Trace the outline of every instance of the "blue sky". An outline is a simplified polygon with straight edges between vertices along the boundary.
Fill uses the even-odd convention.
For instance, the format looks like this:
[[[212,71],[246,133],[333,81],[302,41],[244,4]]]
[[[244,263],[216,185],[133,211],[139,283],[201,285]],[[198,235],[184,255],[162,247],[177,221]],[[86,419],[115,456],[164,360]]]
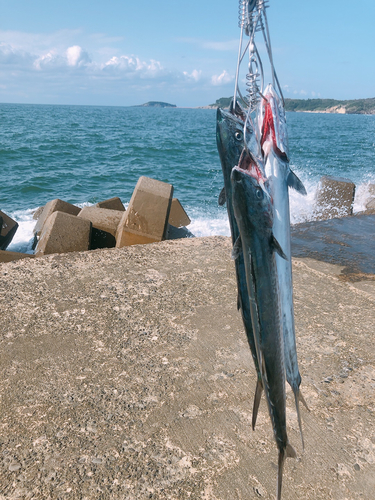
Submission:
[[[237,0],[142,1],[114,0],[0,0],[0,102],[108,105],[135,105],[151,100],[160,100],[183,106],[204,106],[223,96],[233,95],[239,36]],[[375,0],[270,0],[267,12],[276,69],[286,97],[309,98],[317,97],[343,99],[375,97]]]

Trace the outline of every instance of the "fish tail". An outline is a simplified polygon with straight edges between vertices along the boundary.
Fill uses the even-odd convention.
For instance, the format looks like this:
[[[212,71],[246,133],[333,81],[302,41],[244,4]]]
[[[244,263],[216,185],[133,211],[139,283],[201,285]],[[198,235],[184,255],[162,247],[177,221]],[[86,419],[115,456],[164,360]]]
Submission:
[[[253,407],[252,420],[252,429],[254,430],[255,428],[258,411],[263,390],[263,385],[261,379],[258,378],[256,387],[255,391]]]
[[[286,447],[281,450],[279,450],[278,465],[278,469],[277,492],[277,500],[281,500],[282,480],[284,463],[286,458],[288,457],[295,458],[297,457],[296,453],[293,447],[288,443],[287,443]]]

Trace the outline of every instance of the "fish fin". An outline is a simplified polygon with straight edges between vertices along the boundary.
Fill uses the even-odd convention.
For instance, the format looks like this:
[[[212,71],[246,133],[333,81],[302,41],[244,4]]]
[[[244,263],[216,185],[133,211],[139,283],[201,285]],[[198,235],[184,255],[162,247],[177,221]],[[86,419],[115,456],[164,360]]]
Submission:
[[[287,444],[284,450],[279,450],[278,465],[278,470],[277,493],[277,500],[281,500],[282,478],[283,474],[283,470],[285,459],[285,458],[289,457],[294,458],[298,457],[293,447],[288,443]]]
[[[223,206],[226,202],[226,197],[225,186],[224,186],[221,191],[218,198],[218,204],[219,206]]]
[[[297,458],[297,454],[292,445],[289,444],[291,443],[287,443],[286,449],[285,451],[286,457],[295,458]]]
[[[231,256],[233,257],[231,258],[235,260],[241,255],[242,251],[242,246],[241,237],[239,236],[234,244]]]
[[[301,401],[302,402],[306,409],[310,412],[310,410],[300,390],[299,391],[298,395],[299,401]]]
[[[261,379],[258,378],[254,398],[253,408],[252,417],[252,429],[254,430],[255,428],[257,416],[263,390],[263,385]]]
[[[287,183],[288,187],[290,187],[294,189],[298,192],[303,195],[307,195],[306,189],[305,188],[302,182],[295,173],[291,170],[289,170],[289,173],[287,179]]]
[[[241,308],[241,302],[240,293],[238,290],[237,299],[237,310],[240,310]]]
[[[296,408],[297,416],[300,432],[302,444],[302,448],[304,451],[304,440],[302,428],[302,423],[299,406],[300,396],[300,392],[298,387],[294,393],[295,399],[295,404]]]
[[[271,245],[272,249],[278,253],[283,259],[288,260],[280,245],[272,233],[271,241]]]

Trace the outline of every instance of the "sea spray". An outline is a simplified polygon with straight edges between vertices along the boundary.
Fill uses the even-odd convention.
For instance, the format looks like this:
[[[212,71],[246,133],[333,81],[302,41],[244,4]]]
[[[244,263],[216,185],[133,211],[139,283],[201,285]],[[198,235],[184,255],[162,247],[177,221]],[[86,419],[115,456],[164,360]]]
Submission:
[[[175,197],[179,199],[191,219],[189,230],[197,236],[230,235],[226,206],[218,207],[218,197],[223,185],[220,161],[217,153],[215,132],[217,111],[198,109],[168,109],[74,106],[56,106],[0,104],[2,115],[0,126],[0,156],[2,176],[0,191],[0,209],[20,224],[10,248],[19,251],[29,251],[33,225],[32,212],[52,199],[59,198],[79,206],[95,203],[118,195],[124,204],[128,203],[139,176],[144,175],[173,184]],[[354,202],[354,213],[362,212],[370,198],[369,184],[375,184],[375,147],[373,138],[375,133],[375,116],[353,115],[320,115],[308,113],[287,113],[290,149],[291,167],[307,188],[306,198],[290,190],[291,224],[315,219],[315,197],[321,175],[345,177],[356,183],[356,194]]]

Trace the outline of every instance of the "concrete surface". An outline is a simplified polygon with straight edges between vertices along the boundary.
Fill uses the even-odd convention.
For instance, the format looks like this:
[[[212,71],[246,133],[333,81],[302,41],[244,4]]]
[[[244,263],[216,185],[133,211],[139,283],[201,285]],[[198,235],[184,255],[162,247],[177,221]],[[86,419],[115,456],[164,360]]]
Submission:
[[[263,397],[255,431],[251,431],[251,414],[255,376],[239,313],[236,309],[236,288],[230,238],[214,237],[167,241],[148,245],[27,259],[0,265],[0,347],[0,499],[183,499],[226,500],[275,498],[277,451]],[[359,282],[346,282],[340,267],[308,259],[294,259],[295,312],[302,390],[311,411],[302,410],[306,450],[302,453],[291,390],[287,391],[289,439],[298,452],[298,460],[286,460],[282,499],[369,500],[375,497],[375,455],[374,282],[366,281],[367,289],[358,288]]]
[[[97,203],[96,206],[100,208],[104,208],[114,210],[125,211],[125,210],[124,206],[119,197],[114,197]]]
[[[375,274],[375,214],[359,214],[357,215],[323,221],[313,221],[297,224],[291,227],[291,248],[293,257],[307,257],[346,267],[343,273],[356,279],[361,273]]]
[[[50,254],[89,250],[90,245],[92,224],[89,220],[72,215],[64,212],[54,211],[47,219],[44,224],[35,252],[35,256],[38,257]]]
[[[12,240],[18,228],[19,224],[14,220],[6,214],[0,210],[0,250],[4,250],[8,247]]]
[[[117,210],[105,208],[100,208],[96,206],[87,206],[82,208],[77,217],[82,218],[88,220],[92,223],[92,227],[100,230],[109,233],[115,237],[116,235],[117,229],[123,215],[124,211]]]
[[[0,250],[0,263],[5,262],[9,262],[25,258],[32,258],[35,256],[34,255],[17,252],[10,251],[6,250]]]
[[[321,219],[327,219],[333,217],[341,217],[352,214],[352,205],[354,201],[355,193],[355,185],[351,180],[339,177],[327,176],[322,176],[320,180],[316,198],[316,209],[319,214],[316,218]]]
[[[162,241],[166,236],[167,228],[173,192],[173,185],[143,176],[141,176],[138,180],[130,200],[128,207],[121,220],[118,226],[116,237],[116,247],[119,248],[136,244],[143,244]]]
[[[171,225],[177,228],[184,227],[188,226],[191,222],[191,221],[186,212],[177,198],[173,198],[171,204],[168,222]]]
[[[82,210],[76,206],[64,201],[60,199],[55,199],[48,202],[43,208],[37,220],[37,222],[34,228],[34,232],[38,237],[42,233],[44,224],[50,216],[52,214],[57,211],[66,213],[72,215],[77,215]]]

